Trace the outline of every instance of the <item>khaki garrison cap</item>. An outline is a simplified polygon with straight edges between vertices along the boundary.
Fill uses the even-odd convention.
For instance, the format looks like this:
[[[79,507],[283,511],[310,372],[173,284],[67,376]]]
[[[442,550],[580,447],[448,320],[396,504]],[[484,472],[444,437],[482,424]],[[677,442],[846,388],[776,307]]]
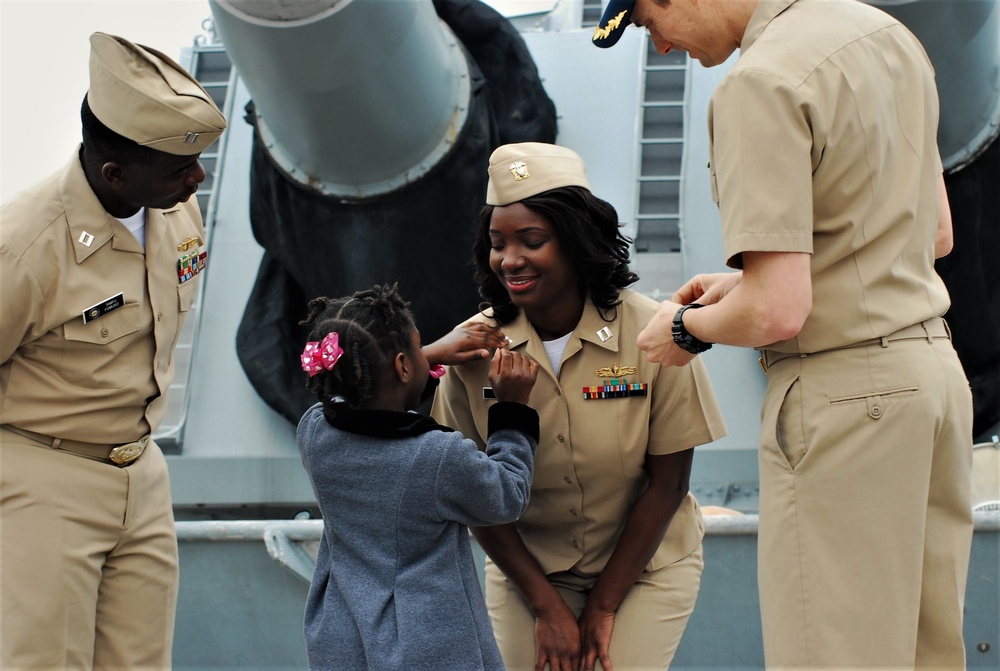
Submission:
[[[504,145],[496,149],[490,156],[486,203],[491,205],[504,206],[555,188],[570,186],[579,186],[591,190],[585,175],[585,164],[579,155],[567,148],[551,144],[532,142]]]
[[[95,116],[111,130],[144,146],[174,155],[193,155],[204,151],[218,138],[226,127],[225,117],[208,94],[193,77],[167,56],[157,51],[105,33],[96,32],[90,36],[90,86],[87,96],[89,105]]]

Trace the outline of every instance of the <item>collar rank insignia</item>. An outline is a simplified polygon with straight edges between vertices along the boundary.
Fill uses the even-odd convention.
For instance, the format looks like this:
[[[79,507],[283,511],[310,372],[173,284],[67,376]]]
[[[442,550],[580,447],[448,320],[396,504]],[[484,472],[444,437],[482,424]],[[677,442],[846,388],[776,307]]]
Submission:
[[[513,176],[515,181],[522,181],[530,177],[526,164],[522,161],[516,161],[509,166],[509,170]]]
[[[207,252],[201,238],[189,236],[177,246],[179,256],[177,266],[179,283],[183,283],[191,279],[205,269],[207,265]]]
[[[584,400],[590,400],[614,398],[621,398],[635,396],[646,396],[648,392],[648,383],[628,383],[623,377],[637,373],[636,366],[621,366],[616,363],[609,367],[600,368],[593,371],[598,378],[605,378],[602,385],[590,387],[583,387],[582,391]]]

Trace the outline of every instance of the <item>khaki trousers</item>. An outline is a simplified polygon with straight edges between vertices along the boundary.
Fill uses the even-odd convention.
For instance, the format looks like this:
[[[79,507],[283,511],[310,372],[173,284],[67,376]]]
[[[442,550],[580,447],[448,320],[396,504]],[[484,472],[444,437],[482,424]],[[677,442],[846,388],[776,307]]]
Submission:
[[[925,337],[783,359],[768,367],[768,386],[763,407],[759,457],[761,489],[758,572],[766,665],[770,668],[819,669],[964,669],[962,618],[972,534],[970,494],[972,404],[968,382],[949,340]]]
[[[681,560],[653,572],[643,572],[618,609],[609,652],[615,671],[662,671],[669,668],[697,599],[703,565],[702,545],[698,545],[695,551]],[[491,560],[486,561],[486,600],[495,635],[507,671],[534,671],[536,652],[534,641],[535,618],[520,594]],[[568,572],[549,575],[550,580],[574,614],[579,618],[596,578],[584,578]],[[603,669],[598,659],[596,669]]]
[[[166,461],[152,440],[138,460],[123,468],[51,449],[0,427],[0,667],[6,671],[18,669],[169,669],[178,583],[177,548]]]

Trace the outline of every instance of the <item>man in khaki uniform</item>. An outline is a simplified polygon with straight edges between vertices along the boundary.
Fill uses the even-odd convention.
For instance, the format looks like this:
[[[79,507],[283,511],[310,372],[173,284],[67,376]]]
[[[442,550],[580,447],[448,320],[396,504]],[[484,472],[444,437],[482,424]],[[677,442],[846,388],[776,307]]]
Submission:
[[[194,79],[164,54],[104,33],[91,35],[90,87],[82,107],[83,142],[64,169],[14,197],[0,209],[0,469],[0,668],[169,668],[178,577],[178,560],[166,462],[150,435],[163,417],[174,367],[173,350],[207,260],[203,224],[194,194],[206,175],[198,156],[218,138],[227,124],[221,112]]]
[[[786,668],[963,668],[962,614],[972,530],[970,495],[972,396],[942,318],[950,298],[932,263],[950,250],[951,225],[937,144],[938,102],[932,67],[920,44],[901,24],[879,10],[853,0],[640,0],[616,3],[594,39],[606,47],[630,23],[646,28],[660,53],[682,48],[707,67],[723,62],[738,48],[740,59],[714,93],[709,112],[712,187],[720,209],[727,264],[742,272],[696,276],[663,305],[638,340],[652,361],[681,367],[712,342],[759,348],[768,382],[760,438],[759,578],[766,664]]]

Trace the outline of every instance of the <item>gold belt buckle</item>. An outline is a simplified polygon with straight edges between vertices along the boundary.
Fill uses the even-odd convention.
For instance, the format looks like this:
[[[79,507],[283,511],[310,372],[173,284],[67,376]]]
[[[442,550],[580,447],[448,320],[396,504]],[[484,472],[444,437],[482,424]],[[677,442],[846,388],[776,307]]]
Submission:
[[[110,451],[109,458],[114,464],[123,465],[130,463],[139,457],[146,447],[148,440],[148,435],[138,441],[117,446]]]

